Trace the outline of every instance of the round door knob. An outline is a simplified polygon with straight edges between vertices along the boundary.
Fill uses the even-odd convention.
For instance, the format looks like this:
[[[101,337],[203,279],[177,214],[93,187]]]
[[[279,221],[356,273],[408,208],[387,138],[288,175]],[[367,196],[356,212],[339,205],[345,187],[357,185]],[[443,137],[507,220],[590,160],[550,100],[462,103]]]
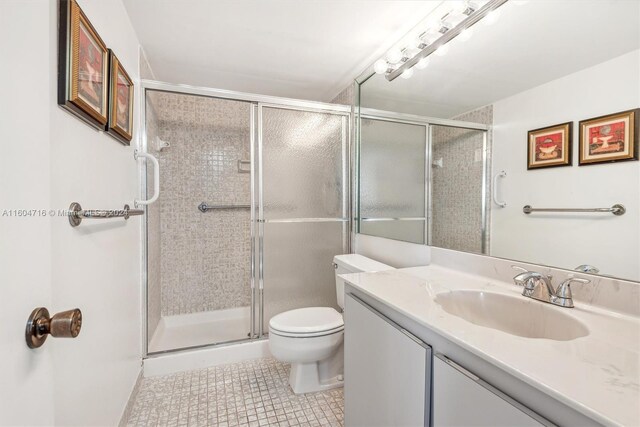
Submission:
[[[55,314],[50,321],[50,334],[54,337],[74,338],[79,335],[82,324],[82,314],[80,310],[76,308],[76,309],[69,310]]]
[[[29,348],[37,348],[43,345],[49,334],[55,337],[74,338],[78,336],[80,332],[82,324],[82,313],[78,308],[58,313],[51,318],[47,309],[43,307],[39,307],[33,310],[27,322],[25,334],[26,342]]]

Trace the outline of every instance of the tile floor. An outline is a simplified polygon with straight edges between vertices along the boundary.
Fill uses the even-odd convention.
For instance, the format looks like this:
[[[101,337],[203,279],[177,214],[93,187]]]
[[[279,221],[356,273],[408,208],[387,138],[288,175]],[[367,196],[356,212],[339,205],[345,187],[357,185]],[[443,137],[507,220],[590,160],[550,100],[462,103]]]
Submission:
[[[222,427],[245,426],[343,426],[343,388],[323,392],[300,395],[293,394],[288,385],[289,366],[270,358],[256,360],[144,379],[134,402],[127,426],[218,426]]]

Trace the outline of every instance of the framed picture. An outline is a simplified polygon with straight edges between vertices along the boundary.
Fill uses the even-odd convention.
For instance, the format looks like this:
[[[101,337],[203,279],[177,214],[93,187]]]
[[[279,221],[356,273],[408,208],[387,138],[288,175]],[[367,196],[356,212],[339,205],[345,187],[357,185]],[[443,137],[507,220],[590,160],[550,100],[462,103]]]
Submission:
[[[640,128],[640,108],[622,112],[580,121],[579,144],[579,166],[585,165],[632,160],[638,160],[638,132]]]
[[[108,51],[106,46],[75,0],[60,0],[59,14],[58,55],[58,104],[98,129],[104,129],[107,122],[108,111],[107,86],[108,58]]]
[[[133,112],[134,86],[132,81],[115,54],[109,49],[110,64],[109,71],[109,114],[106,129],[109,134],[113,136],[125,145],[129,145],[132,138],[133,130]]]
[[[573,122],[564,123],[552,126],[529,131],[528,134],[527,169],[533,169],[563,166],[570,166],[572,163],[572,130]]]

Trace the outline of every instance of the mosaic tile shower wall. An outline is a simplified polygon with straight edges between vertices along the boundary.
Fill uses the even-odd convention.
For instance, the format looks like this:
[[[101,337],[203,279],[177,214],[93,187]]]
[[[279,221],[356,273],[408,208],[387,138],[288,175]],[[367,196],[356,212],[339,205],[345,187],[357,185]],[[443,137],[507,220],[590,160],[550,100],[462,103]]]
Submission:
[[[442,166],[432,166],[432,245],[444,248],[478,253],[482,253],[482,190],[483,166],[482,162],[483,132],[465,129],[440,126],[433,126],[432,157],[434,161],[442,160]],[[457,120],[486,124],[492,124],[493,106],[487,106],[453,118]],[[488,149],[490,150],[491,135],[488,135]],[[489,163],[487,173],[491,170]],[[486,154],[490,159],[490,151]]]
[[[250,301],[250,209],[215,210],[202,213],[197,208],[200,203],[232,205],[248,205],[250,201],[250,174],[238,172],[238,160],[250,160],[250,103],[170,93],[154,92],[149,95],[157,111],[160,139],[170,143],[170,147],[156,152],[161,169],[160,226],[160,261],[161,315],[167,316],[248,306]]]

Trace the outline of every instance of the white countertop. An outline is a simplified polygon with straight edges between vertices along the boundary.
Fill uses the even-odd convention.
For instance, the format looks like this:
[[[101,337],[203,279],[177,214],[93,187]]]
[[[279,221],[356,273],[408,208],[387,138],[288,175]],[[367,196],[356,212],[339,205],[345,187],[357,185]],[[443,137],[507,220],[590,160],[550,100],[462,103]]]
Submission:
[[[554,307],[579,320],[589,328],[589,335],[569,341],[525,338],[474,324],[446,312],[434,299],[436,294],[461,289],[480,290],[522,297],[522,288],[509,283],[484,278],[437,266],[429,266],[372,273],[357,273],[342,276],[354,287],[530,385],[594,420],[607,425],[640,426],[640,318],[608,311],[578,302],[575,308]]]

